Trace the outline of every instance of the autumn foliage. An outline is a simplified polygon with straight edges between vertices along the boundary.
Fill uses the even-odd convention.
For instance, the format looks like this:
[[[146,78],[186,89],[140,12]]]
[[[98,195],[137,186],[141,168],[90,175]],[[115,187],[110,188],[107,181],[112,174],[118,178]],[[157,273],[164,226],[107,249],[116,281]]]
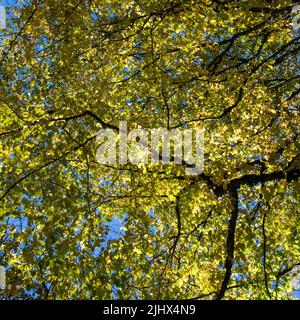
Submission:
[[[77,299],[187,299],[291,299],[293,288],[291,280],[300,263],[299,166],[299,101],[300,85],[299,62],[300,35],[292,26],[293,1],[141,0],[128,1],[120,0],[83,1],[35,0],[7,9],[6,29],[0,31],[0,262],[7,270],[7,289],[0,292],[2,298]],[[185,175],[185,164],[104,165],[96,161],[96,134],[101,127],[116,130],[120,121],[126,121],[129,128],[204,129],[204,171],[198,175]]]

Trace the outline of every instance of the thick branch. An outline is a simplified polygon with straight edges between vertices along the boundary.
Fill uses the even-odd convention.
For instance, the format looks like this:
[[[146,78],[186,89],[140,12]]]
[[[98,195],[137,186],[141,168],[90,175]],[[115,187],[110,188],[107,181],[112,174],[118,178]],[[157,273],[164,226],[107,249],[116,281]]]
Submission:
[[[239,209],[238,208],[238,194],[237,189],[235,189],[231,191],[231,195],[232,199],[233,209],[231,213],[231,217],[229,223],[228,233],[227,238],[227,254],[225,262],[225,275],[219,291],[216,296],[215,300],[221,300],[224,296],[228,286],[231,276],[234,256],[235,238],[236,223],[237,223]]]

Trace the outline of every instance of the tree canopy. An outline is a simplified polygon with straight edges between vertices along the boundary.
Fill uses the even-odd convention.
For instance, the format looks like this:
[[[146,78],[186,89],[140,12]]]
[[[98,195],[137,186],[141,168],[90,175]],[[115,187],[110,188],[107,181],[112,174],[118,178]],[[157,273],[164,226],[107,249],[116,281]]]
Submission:
[[[7,287],[0,295],[8,299],[110,299],[292,299],[292,274],[300,264],[299,167],[299,102],[300,84],[299,61],[300,35],[292,24],[292,9],[297,2],[290,0],[271,1],[261,0],[238,1],[206,0],[90,0],[34,0],[24,1],[7,8],[6,28],[0,31],[0,262],[7,270]],[[97,133],[101,128],[109,128],[118,133],[119,121],[126,121],[129,128],[204,129],[204,171],[197,175],[185,175],[185,164],[126,164],[106,165],[96,161]]]

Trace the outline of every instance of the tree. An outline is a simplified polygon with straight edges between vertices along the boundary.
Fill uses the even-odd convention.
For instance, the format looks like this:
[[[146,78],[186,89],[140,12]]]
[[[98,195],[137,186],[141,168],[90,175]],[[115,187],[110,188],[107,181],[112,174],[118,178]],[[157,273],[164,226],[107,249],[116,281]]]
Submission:
[[[292,289],[291,274],[300,263],[299,212],[299,32],[292,27],[292,9],[296,2],[289,0],[272,1],[162,0],[116,0],[86,1],[34,0],[8,8],[6,29],[1,32],[0,151],[0,215],[1,219],[0,248],[0,264],[7,268],[7,289],[1,293],[5,298],[76,299],[136,298],[141,299],[290,299]],[[204,171],[198,175],[185,175],[186,163],[135,165],[131,163],[111,165],[96,162],[97,133],[102,127],[118,132],[119,121],[127,121],[128,128],[204,129]]]

